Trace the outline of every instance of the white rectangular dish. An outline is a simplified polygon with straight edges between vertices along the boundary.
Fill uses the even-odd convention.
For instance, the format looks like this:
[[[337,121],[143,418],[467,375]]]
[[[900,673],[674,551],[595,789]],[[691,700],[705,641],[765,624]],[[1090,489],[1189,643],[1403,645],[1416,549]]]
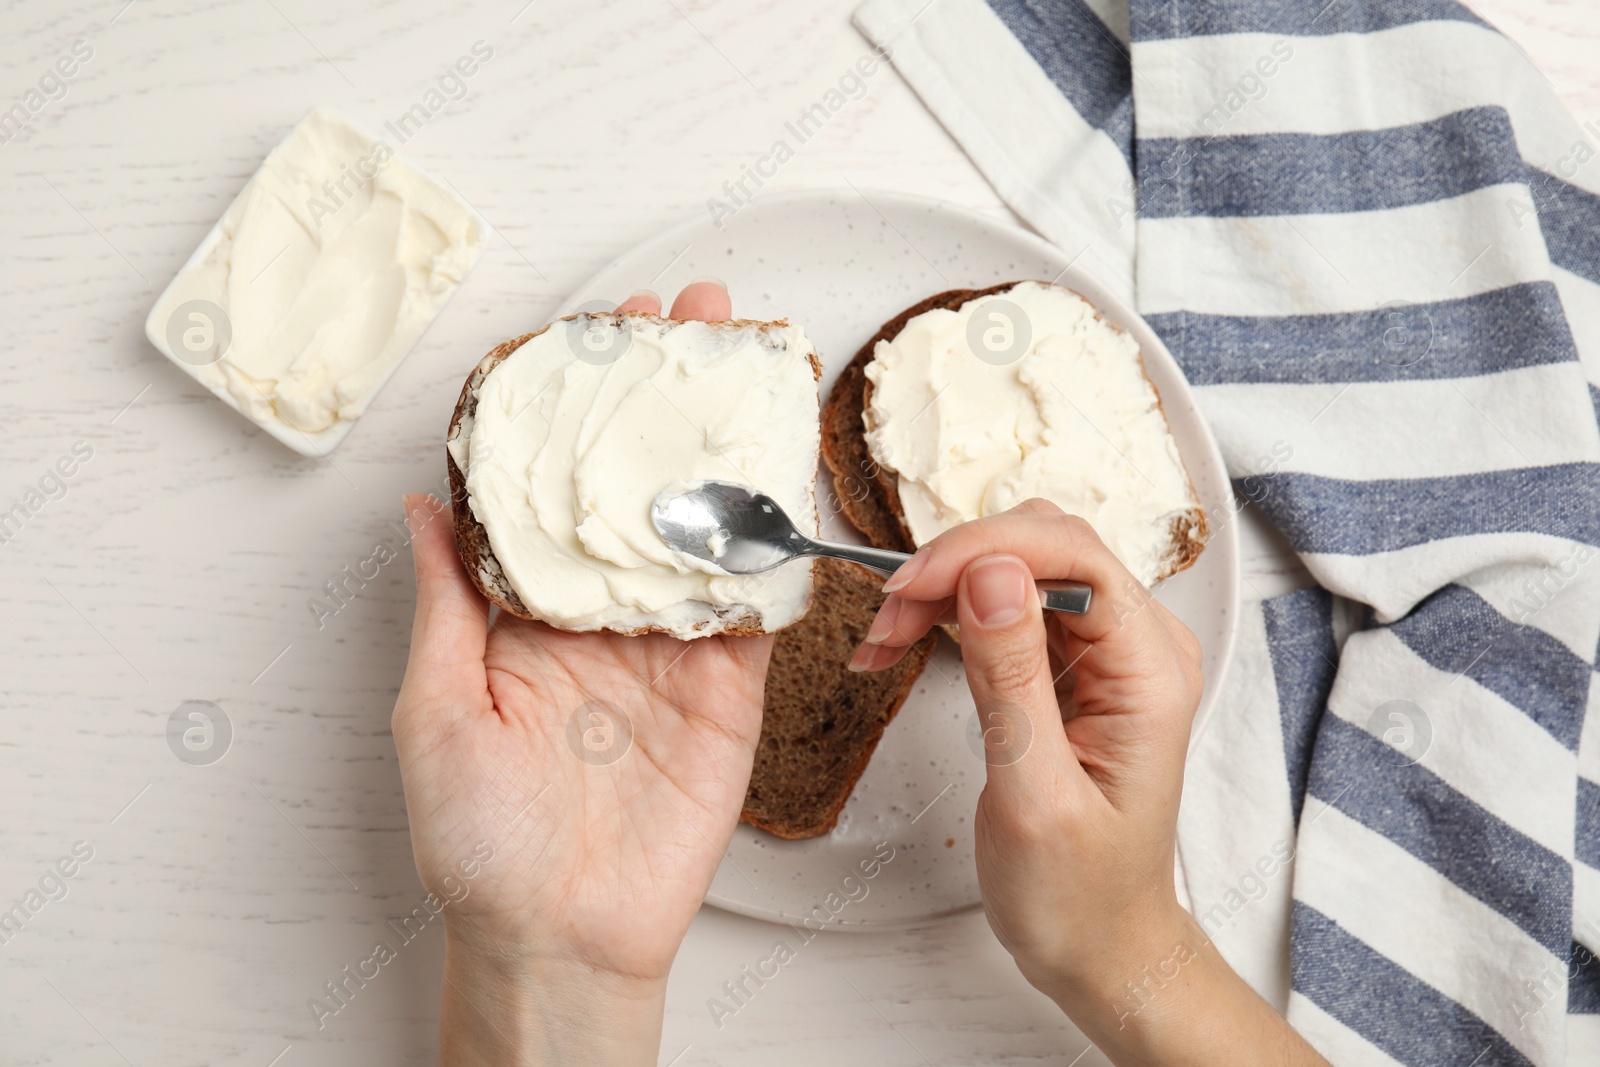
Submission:
[[[341,442],[485,251],[487,224],[468,203],[395,153],[390,145],[335,111],[320,108],[307,115],[271,152],[151,308],[145,334],[156,349],[222,400],[292,450],[308,456],[324,456]]]

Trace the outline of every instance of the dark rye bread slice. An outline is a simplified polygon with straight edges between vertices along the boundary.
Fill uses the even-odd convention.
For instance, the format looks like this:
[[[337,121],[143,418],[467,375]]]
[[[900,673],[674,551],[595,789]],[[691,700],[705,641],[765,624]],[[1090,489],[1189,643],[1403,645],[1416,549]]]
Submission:
[[[834,477],[840,511],[874,546],[908,552],[915,549],[899,497],[896,473],[874,461],[865,438],[864,414],[870,401],[872,386],[865,373],[879,341],[891,341],[916,316],[934,309],[956,310],[971,300],[1008,291],[1022,282],[1013,281],[984,289],[954,289],[933,295],[895,316],[864,344],[841,374],[825,401],[822,416],[822,456]],[[1171,547],[1157,581],[1188,568],[1199,557],[1210,534],[1209,523],[1190,482],[1190,495],[1195,507],[1173,517],[1168,535]],[[1106,322],[1098,309],[1095,316]]]
[[[856,565],[831,559],[818,559],[814,571],[814,607],[801,622],[778,633],[766,683],[762,729],[741,820],[782,838],[811,838],[831,831],[885,730],[909,694],[937,640],[937,631],[928,633],[896,666],[877,673],[852,673],[846,667],[883,600],[881,577]]]
[[[451,503],[459,557],[472,582],[484,597],[512,615],[532,621],[534,617],[511,585],[493,551],[486,531],[471,507],[466,485],[466,475],[446,447],[447,472],[451,491]],[[520,347],[558,324],[581,317],[573,315],[555,321],[540,329],[502,343],[484,356],[465,381],[446,434],[447,444],[461,434],[463,422],[474,418],[481,386],[491,371]],[[719,635],[750,636],[766,633],[758,623],[746,619],[718,630]],[[749,326],[788,325],[784,322],[737,319],[707,324],[717,329],[735,329]],[[656,322],[673,322],[647,313],[629,311],[624,315]],[[814,377],[820,381],[821,364],[814,352],[810,357]],[[629,632],[635,634],[663,630],[658,627],[645,627]]]

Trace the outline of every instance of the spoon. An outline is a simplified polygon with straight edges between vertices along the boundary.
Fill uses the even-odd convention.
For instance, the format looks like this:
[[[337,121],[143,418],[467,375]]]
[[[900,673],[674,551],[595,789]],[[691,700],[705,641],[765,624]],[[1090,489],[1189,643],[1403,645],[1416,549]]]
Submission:
[[[905,553],[813,539],[801,533],[773,498],[736,484],[709,481],[687,490],[669,488],[656,496],[651,513],[655,527],[670,548],[714,564],[731,575],[764,572],[797,558],[824,556],[850,561],[890,575],[912,557]],[[1089,609],[1092,587],[1076,581],[1037,581],[1042,605],[1047,609],[1081,615]]]

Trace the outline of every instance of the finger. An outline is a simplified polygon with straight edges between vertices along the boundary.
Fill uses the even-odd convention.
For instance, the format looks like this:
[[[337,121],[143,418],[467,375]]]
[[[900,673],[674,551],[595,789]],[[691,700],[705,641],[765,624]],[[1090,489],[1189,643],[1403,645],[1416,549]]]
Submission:
[[[920,640],[936,625],[956,622],[956,602],[954,596],[936,601],[914,601],[891,595],[883,604],[864,638],[864,643],[892,646],[908,646]]]
[[[417,597],[410,652],[404,686],[418,700],[402,701],[401,707],[425,707],[429,714],[444,716],[472,711],[475,700],[488,698],[484,661],[488,624],[488,606],[469,579],[458,557],[450,510],[430,494],[408,494],[404,500],[416,571]]]
[[[1031,571],[1019,557],[999,553],[979,558],[961,575],[957,597],[957,616],[961,631],[961,654],[983,732],[989,784],[1008,800],[1038,803],[1044,799],[1041,791],[1060,777],[1063,769],[1077,770],[1077,764],[1064,733],[1049,660],[1045,622]]]
[[[1055,619],[1046,617],[1047,645],[1052,655],[1058,662],[1052,665],[1053,676],[1057,677],[1071,669],[1074,651],[1069,647],[1073,641],[1086,646],[1086,642],[1074,637]]]
[[[635,293],[616,307],[617,312],[637,311],[659,316],[661,309],[661,302],[659,297],[650,290],[642,290]]]
[[[672,307],[670,318],[682,320],[722,321],[732,318],[731,298],[722,282],[706,279],[691,283],[680,292]]]
[[[1083,615],[1061,615],[1061,622],[1075,634],[1095,642],[1126,628],[1131,638],[1145,636],[1142,629],[1124,625],[1136,619],[1142,628],[1159,625],[1155,614],[1143,611],[1152,598],[1083,519],[1067,515],[1046,501],[1029,501],[1005,513],[956,526],[928,543],[884,587],[904,599],[939,600],[954,594],[962,574],[976,559],[993,554],[1015,554],[1038,578],[1075,580],[1089,583],[1094,592],[1089,612]]]
[[[1009,512],[1058,517],[1067,514],[1060,506],[1046,499],[1037,497],[1031,497],[1009,509]]]
[[[861,673],[872,673],[888,669],[912,652],[912,646],[889,646],[865,643],[858,647],[847,665],[849,671]]]
[[[850,663],[851,669],[859,671],[883,670],[899,661],[908,649],[922,639],[934,626],[955,622],[955,597],[938,601],[909,601],[891,594],[881,606]]]

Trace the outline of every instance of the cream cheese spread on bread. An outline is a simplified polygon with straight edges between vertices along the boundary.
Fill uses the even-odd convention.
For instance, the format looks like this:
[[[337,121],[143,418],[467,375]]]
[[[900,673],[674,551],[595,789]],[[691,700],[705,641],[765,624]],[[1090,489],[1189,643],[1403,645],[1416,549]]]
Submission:
[[[798,620],[810,606],[810,563],[794,562],[761,575],[735,576],[668,548],[652,524],[650,510],[657,493],[667,486],[704,480],[733,481],[769,494],[807,534],[816,534],[815,487],[819,445],[818,398],[813,347],[801,328],[783,323],[670,321],[643,314],[581,316],[556,323],[517,348],[483,378],[470,420],[464,418],[447,446],[464,477],[469,501],[507,581],[533,617],[568,630],[664,630],[685,638],[739,628],[742,632],[773,631]]]
[[[476,262],[485,245],[485,233],[465,202],[333,111],[312,111],[271,154],[225,213],[207,254],[185,267],[161,301],[173,315],[202,300],[221,310],[227,324],[195,322],[229,334],[219,359],[186,359],[202,382],[228,396],[251,419],[312,434],[358,418],[377,389],[408,352]]]
[[[894,474],[905,524],[918,546],[957,524],[1000,512],[1037,496],[1086,519],[1135,577],[1148,586],[1158,578],[1173,553],[1174,522],[1198,504],[1134,339],[1102,319],[1091,304],[1068,289],[1026,281],[1006,291],[969,301],[958,310],[934,309],[912,318],[894,339],[878,342],[865,371],[871,394],[863,415],[866,443],[875,462]]]

